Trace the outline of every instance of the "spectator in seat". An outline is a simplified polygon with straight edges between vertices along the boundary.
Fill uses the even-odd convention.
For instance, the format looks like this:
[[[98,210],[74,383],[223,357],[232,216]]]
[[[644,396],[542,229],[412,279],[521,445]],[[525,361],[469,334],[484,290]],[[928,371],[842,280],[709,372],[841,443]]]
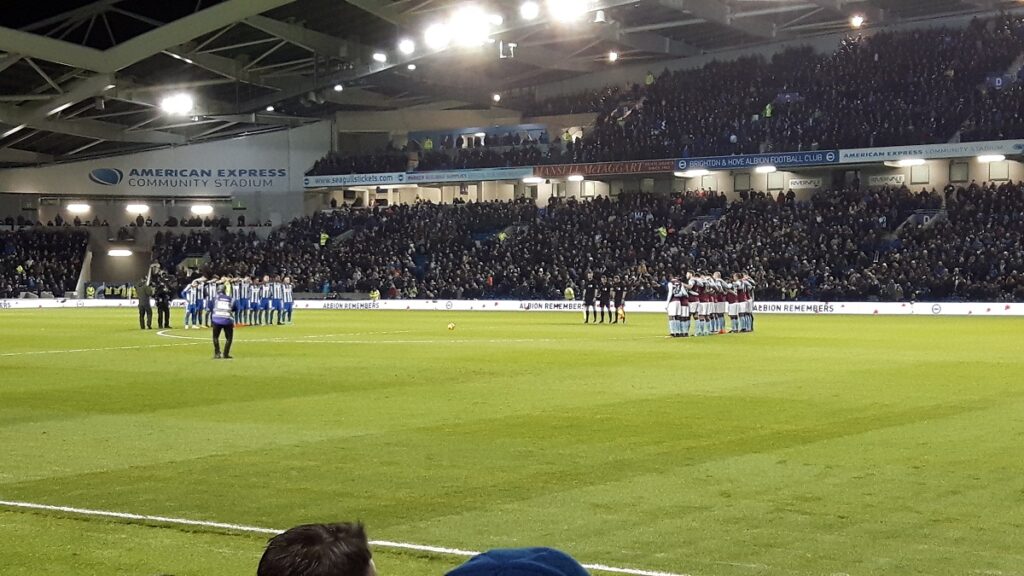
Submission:
[[[534,548],[495,549],[475,556],[460,566],[448,572],[446,576],[589,576],[585,568],[568,554],[551,548],[533,547]]]
[[[376,571],[363,525],[358,523],[337,523],[333,524],[312,524],[296,526],[272,538],[269,543],[258,565],[257,576],[376,576]]]

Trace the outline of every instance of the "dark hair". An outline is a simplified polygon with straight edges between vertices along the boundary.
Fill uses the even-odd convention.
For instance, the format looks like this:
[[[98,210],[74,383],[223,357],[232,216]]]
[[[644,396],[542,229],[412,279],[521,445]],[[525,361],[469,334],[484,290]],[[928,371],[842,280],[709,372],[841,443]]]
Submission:
[[[336,523],[332,524],[311,524],[296,526],[270,539],[267,547],[258,565],[257,576],[367,576],[371,574],[370,568],[372,557],[364,527],[361,523]]]

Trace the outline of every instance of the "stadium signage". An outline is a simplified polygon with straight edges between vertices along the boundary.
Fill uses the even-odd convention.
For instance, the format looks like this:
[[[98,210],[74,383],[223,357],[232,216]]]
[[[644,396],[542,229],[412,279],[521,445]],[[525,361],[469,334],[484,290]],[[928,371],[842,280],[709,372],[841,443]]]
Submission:
[[[752,169],[759,166],[768,165],[779,167],[835,164],[839,162],[840,154],[838,150],[822,150],[816,151],[779,153],[707,157],[686,158],[677,160],[675,168],[679,170],[701,169],[714,170],[741,169]]]
[[[438,171],[410,172],[406,173],[406,183],[413,183],[477,182],[482,181],[517,180],[532,175],[534,171],[532,167],[522,167],[520,168],[498,168],[472,169],[449,171]]]
[[[906,180],[906,176],[903,174],[891,174],[889,175],[872,175],[868,177],[868,186],[872,187],[889,186],[900,186],[904,184]]]
[[[177,189],[265,189],[280,185],[280,179],[284,179],[286,185],[288,176],[288,168],[215,168],[169,167],[152,168],[148,167],[131,167],[124,171],[116,168],[95,168],[88,173],[88,178],[91,182],[104,186],[117,186],[123,183],[130,188],[151,188],[155,187]]]
[[[672,172],[675,168],[675,161],[670,159],[657,160],[630,161],[583,164],[567,164],[538,166],[533,169],[533,174],[538,177],[547,178],[563,178],[571,175],[598,176],[624,175],[666,172]]]
[[[304,188],[356,186],[371,186],[405,184],[412,185],[432,183],[445,183],[516,180],[532,175],[535,170],[531,167],[520,167],[516,168],[494,168],[441,171],[409,172],[308,176],[304,178]]]
[[[782,302],[765,301],[754,303],[754,312],[764,314],[845,315],[873,315],[1024,316],[1024,304],[1013,303],[958,302]],[[294,303],[297,310],[343,310],[477,311],[520,312],[578,312],[582,310],[582,301],[454,300],[447,301],[441,300],[299,300]],[[55,299],[0,299],[0,309],[105,308],[135,308],[138,300],[71,299],[59,298]],[[630,301],[626,303],[626,312],[665,314],[665,303],[661,301]],[[180,308],[185,302],[179,299],[172,302],[172,306]]]
[[[788,188],[793,190],[806,189],[821,189],[823,180],[820,178],[790,178]]]
[[[304,177],[304,188],[310,188],[348,186],[367,186],[399,184],[404,183],[406,174],[403,172],[396,172],[394,173],[358,174],[334,175],[310,176]]]
[[[1014,155],[1024,153],[1024,140],[1009,140],[1005,141],[995,141],[890,147],[840,150],[840,163],[849,163],[881,162],[915,158],[938,159],[971,157],[986,154],[993,154]]]

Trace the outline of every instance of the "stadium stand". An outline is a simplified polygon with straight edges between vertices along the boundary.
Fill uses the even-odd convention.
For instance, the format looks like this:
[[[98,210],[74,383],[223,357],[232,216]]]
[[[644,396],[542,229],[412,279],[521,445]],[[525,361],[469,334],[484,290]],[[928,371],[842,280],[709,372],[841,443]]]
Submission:
[[[912,193],[908,188],[848,189],[822,192],[801,203],[792,195],[745,192],[732,204],[716,193],[689,192],[671,197],[637,194],[583,201],[554,199],[546,208],[536,209],[531,200],[443,205],[427,203],[370,209],[344,208],[294,220],[262,241],[250,232],[194,233],[186,237],[165,234],[164,246],[209,245],[211,274],[292,275],[299,292],[367,292],[376,287],[388,298],[464,299],[559,299],[566,285],[579,286],[587,271],[624,278],[632,300],[662,299],[666,278],[681,270],[748,272],[760,281],[759,297],[770,300],[965,300],[1024,301],[1024,258],[1018,248],[1024,232],[1024,184],[971,185],[964,188]],[[919,210],[940,216],[925,225],[907,221]],[[318,239],[323,231],[334,240],[322,247]]]
[[[790,48],[766,60],[762,55],[711,63],[697,70],[664,71],[650,85],[608,88],[538,101],[520,98],[527,117],[581,111],[599,113],[594,125],[586,128],[584,138],[569,142],[554,138],[550,145],[492,148],[488,146],[459,147],[455,153],[435,150],[422,153],[417,170],[429,170],[611,161],[937,143],[950,141],[964,128],[964,139],[1011,138],[1021,136],[1021,88],[988,91],[981,86],[989,75],[1003,75],[1024,50],[1024,19],[1005,16],[995,19],[975,20],[963,28],[940,28],[848,36],[831,55],[818,55],[808,48]],[[374,156],[330,155],[315,166],[310,174],[402,171],[405,157],[390,150]]]
[[[55,231],[36,228],[0,233],[0,298],[16,298],[25,292],[41,298],[46,292],[56,297],[64,297],[66,292],[75,290],[88,241],[88,234],[82,231],[66,230]]]

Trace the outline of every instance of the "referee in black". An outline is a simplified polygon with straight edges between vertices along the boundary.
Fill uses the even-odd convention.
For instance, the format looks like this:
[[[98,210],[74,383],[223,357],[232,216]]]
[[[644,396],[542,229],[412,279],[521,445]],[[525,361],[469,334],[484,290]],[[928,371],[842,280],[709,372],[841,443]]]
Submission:
[[[591,271],[587,271],[585,279],[583,283],[583,298],[585,313],[585,319],[584,324],[589,323],[591,312],[593,312],[594,323],[597,323],[597,309],[595,305],[598,290],[598,286]]]

